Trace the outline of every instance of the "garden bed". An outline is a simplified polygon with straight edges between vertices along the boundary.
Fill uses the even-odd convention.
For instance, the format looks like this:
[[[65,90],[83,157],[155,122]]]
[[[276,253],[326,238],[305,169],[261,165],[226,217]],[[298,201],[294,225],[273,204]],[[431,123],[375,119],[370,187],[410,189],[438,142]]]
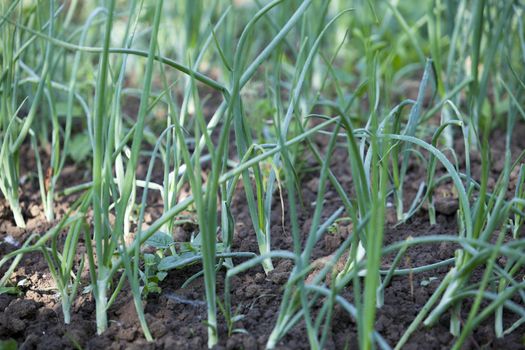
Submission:
[[[394,1],[356,1],[353,9],[341,0],[106,1],[98,7],[93,1],[0,1],[0,340],[0,350],[33,349],[364,349],[525,349],[525,156],[524,7],[521,1],[467,1],[423,0],[417,3]]]
[[[6,310],[0,317],[0,339],[15,339],[23,349],[79,348],[88,349],[206,349],[206,305],[203,282],[200,278],[181,288],[188,278],[201,270],[200,265],[172,271],[160,285],[162,293],[150,295],[144,302],[146,316],[156,341],[150,344],[144,339],[129,290],[125,288],[109,311],[110,327],[101,335],[96,335],[95,304],[90,294],[81,294],[75,302],[72,323],[64,326],[60,302],[43,256],[39,253],[32,253],[23,258],[19,267],[12,277],[15,282],[25,281],[20,289],[21,296],[0,294],[0,309]],[[219,328],[221,341],[217,348],[234,349],[264,349],[279,310],[283,286],[287,281],[293,265],[289,260],[276,261],[275,268],[267,277],[259,266],[234,278],[232,300],[236,312],[246,316],[234,326],[242,331],[228,337],[226,326]],[[395,344],[435,290],[451,266],[446,266],[426,272],[394,277],[385,291],[385,305],[379,309],[375,327],[390,344]],[[19,229],[11,219],[8,207],[3,201],[0,255],[16,249],[10,242],[23,242],[30,232],[45,232],[51,225],[45,221],[41,206],[34,204],[39,196],[35,181],[29,181],[24,187],[22,205],[28,221],[27,230]],[[406,223],[398,225],[393,210],[387,215],[385,245],[405,240],[409,237],[445,234],[454,235],[457,231],[455,212],[438,213],[436,225],[429,225],[427,212],[423,210]],[[464,349],[524,349],[523,336],[525,325],[503,338],[496,338],[492,325],[494,319],[490,318],[469,337]],[[404,349],[449,349],[455,341],[449,330],[450,317],[446,315],[431,328],[419,327],[406,344]],[[408,268],[432,264],[451,258],[458,246],[445,242],[437,244],[419,245],[408,249],[399,268]],[[326,349],[353,349],[358,348],[356,322],[340,307],[336,307]],[[240,195],[235,198],[234,213],[237,222],[234,240],[234,250],[257,253],[258,246],[251,226],[245,198]],[[327,234],[314,250],[314,260],[329,256],[347,238],[351,228],[343,223]],[[307,234],[313,210],[309,203],[314,200],[318,181],[314,174],[307,174],[303,180],[303,203],[300,218],[304,240]],[[280,203],[274,203],[274,214],[272,222],[272,248],[278,250],[290,250],[293,243],[287,227],[283,227]],[[279,344],[278,349],[308,349],[310,345],[304,340],[305,326],[301,322]],[[411,184],[407,189],[407,202],[416,194],[420,182],[425,176],[425,169],[413,163],[408,176]],[[334,154],[334,171],[340,178],[347,179],[345,187],[350,188],[351,182],[344,152],[340,150]],[[494,131],[492,154],[494,159],[500,158],[505,151],[500,131]],[[514,154],[525,148],[525,140],[518,137],[525,132],[525,125],[520,124],[515,130],[512,149]],[[328,190],[325,197],[327,213],[331,213],[342,204],[333,190]],[[71,177],[65,181],[70,185],[80,181],[77,175],[85,170],[70,168]],[[194,226],[179,229],[178,237],[188,239]],[[508,326],[517,320],[516,316],[506,312],[504,322]],[[222,294],[224,273],[219,272],[218,293]],[[393,256],[385,256],[382,265],[385,270],[393,260]],[[352,289],[348,287],[341,295],[352,301]],[[57,208],[66,208],[71,198],[65,197]],[[84,287],[89,284],[88,272],[83,273]],[[495,179],[501,169],[496,165],[492,172]],[[153,199],[148,208],[162,207]],[[153,209],[148,213],[154,218],[161,215]],[[35,160],[30,156],[23,164],[31,165]],[[472,283],[479,281],[480,273],[472,277]],[[474,172],[479,171],[479,158],[474,167]],[[468,314],[467,304],[462,318]],[[62,215],[65,210],[57,209]],[[15,240],[6,240],[7,236]]]

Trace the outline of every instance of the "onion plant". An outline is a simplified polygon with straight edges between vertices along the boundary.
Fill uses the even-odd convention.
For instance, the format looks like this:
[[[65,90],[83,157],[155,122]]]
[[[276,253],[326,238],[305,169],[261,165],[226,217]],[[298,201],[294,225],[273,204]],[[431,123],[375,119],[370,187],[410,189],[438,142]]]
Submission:
[[[48,40],[43,43],[44,48],[40,63],[41,69],[40,80],[33,98],[29,103],[29,110],[26,117],[22,120],[18,114],[26,102],[24,101],[21,105],[17,105],[19,100],[18,96],[19,90],[17,86],[21,77],[20,70],[20,57],[28,47],[29,42],[21,42],[21,31],[13,31],[11,26],[7,22],[9,17],[16,18],[15,22],[21,20],[22,3],[20,1],[8,2],[3,1],[1,5],[3,15],[1,23],[3,40],[2,41],[2,84],[1,133],[2,142],[1,155],[2,169],[0,177],[0,190],[9,203],[17,226],[25,228],[25,222],[19,202],[19,158],[20,148],[28,133],[37,114],[47,81],[48,74],[50,69],[53,46]],[[47,35],[52,37],[54,28],[54,4],[50,1],[49,10],[50,17],[47,26]]]
[[[51,276],[56,284],[62,305],[62,311],[65,324],[71,323],[71,309],[80,284],[80,275],[83,270],[84,262],[84,257],[80,257],[80,264],[76,265],[79,239],[83,231],[88,229],[83,213],[90,199],[89,194],[85,194],[72,204],[71,208],[58,223],[57,225],[42,235],[36,234],[30,235],[22,247],[5,255],[0,261],[0,267],[7,263],[12,259],[12,263],[3,277],[0,281],[0,288],[4,288],[9,285],[9,278],[20,261],[23,255],[32,252],[42,252],[49,266]],[[61,243],[62,231],[68,228],[68,233],[65,242]]]
[[[62,252],[58,252],[58,239],[59,235],[53,235],[51,238],[51,247],[42,247],[42,252],[47,262],[52,277],[56,284],[59,293],[62,306],[62,311],[65,325],[71,323],[71,311],[81,280],[80,276],[84,267],[85,257],[81,256],[79,265],[76,266],[77,270],[76,273],[74,270],[78,252],[77,250],[80,237],[88,228],[84,218],[82,218],[71,223],[67,233]],[[88,201],[84,200],[83,207],[87,206]]]
[[[503,270],[494,262],[501,253],[502,241],[508,233],[506,224],[513,208],[519,209],[519,196],[509,202],[506,198],[510,174],[519,164],[521,155],[516,163],[511,163],[510,142],[517,109],[510,104],[507,120],[506,150],[502,172],[492,191],[488,186],[489,174],[491,163],[489,137],[491,129],[491,117],[483,109],[487,93],[488,82],[491,72],[489,68],[494,62],[502,34],[513,22],[508,20],[512,7],[510,3],[501,6],[502,14],[494,19],[494,24],[488,32],[491,44],[482,49],[481,44],[483,34],[484,16],[494,15],[491,8],[484,2],[479,2],[472,9],[473,14],[470,32],[472,36],[471,59],[472,57],[471,74],[472,80],[469,91],[471,119],[465,122],[470,126],[467,130],[473,130],[478,139],[465,135],[465,139],[475,141],[466,143],[466,151],[476,144],[481,154],[481,179],[479,185],[471,178],[470,164],[467,156],[466,187],[459,180],[454,182],[460,196],[460,208],[458,219],[461,237],[487,243],[494,240],[496,245],[484,250],[469,246],[457,251],[455,268],[450,271],[434,295],[413,322],[397,346],[399,348],[405,343],[409,335],[426,316],[425,325],[433,325],[446,310],[451,309],[451,333],[459,338],[453,348],[460,348],[468,335],[478,323],[497,309],[496,332],[500,337],[503,333],[501,317],[505,298],[519,290],[519,286],[508,271],[517,266],[515,258],[510,258],[510,264]],[[463,299],[470,294],[464,291],[477,287],[477,293],[467,319],[462,328],[459,317]],[[470,287],[468,281],[474,268],[480,265],[486,265],[480,284]],[[489,283],[494,274],[500,279],[499,294],[492,298],[489,290]],[[493,302],[480,313],[481,301],[488,297]],[[513,285],[517,288],[504,296],[503,287],[509,285]],[[441,300],[432,312],[428,313],[440,296]],[[483,72],[479,73],[480,61],[486,66]],[[451,174],[458,178],[459,173],[450,169]],[[520,191],[519,181],[515,193]]]
[[[294,257],[295,267],[291,274],[285,290],[277,323],[267,343],[267,348],[274,348],[281,337],[301,318],[305,320],[307,327],[308,339],[312,348],[321,348],[326,336],[318,339],[319,328],[326,313],[322,313],[313,323],[310,314],[311,304],[304,281],[306,271],[310,269],[310,255],[315,244],[329,225],[340,215],[340,210],[336,213],[325,223],[321,224],[319,220],[322,212],[324,191],[329,172],[330,157],[326,158],[323,163],[313,221],[307,240],[306,247],[302,250],[298,230],[297,213],[298,209],[294,198],[296,192],[291,157],[286,147],[282,153],[288,196],[294,251],[290,256]],[[386,195],[386,167],[382,167],[382,176],[373,170],[367,174],[364,170],[364,159],[359,152],[351,124],[344,114],[336,119],[343,125],[349,136],[349,150],[354,179],[358,183],[356,187],[360,205],[355,206],[347,199],[347,209],[354,219],[356,228],[361,220],[367,220],[365,224],[360,226],[369,227],[370,232],[379,233],[379,235],[358,235],[354,232],[353,239],[348,241],[354,243],[353,248],[348,260],[352,262],[357,262],[358,249],[363,249],[359,237],[364,238],[371,257],[367,262],[378,265],[382,239],[383,215],[380,208],[384,211]],[[377,282],[379,275],[370,274],[372,279],[368,278],[365,283],[366,303],[366,309],[361,336],[362,341],[365,347],[370,347],[372,342],[371,337],[374,317]],[[287,129],[292,117],[295,105],[293,101],[297,100],[302,88],[306,73],[310,67],[320,39],[327,29],[326,27],[320,34],[307,57],[301,71],[298,75],[297,84],[292,91],[292,101],[282,123],[279,142],[283,144]],[[244,270],[253,264],[248,262],[228,272],[229,276]],[[379,210],[376,214],[374,220],[368,221],[368,208],[375,208]],[[330,146],[326,153],[331,154],[338,132],[339,126],[333,134]],[[384,157],[376,157],[379,151],[378,144],[374,143],[370,149],[377,154],[373,156],[372,162]],[[329,177],[332,182],[345,198],[346,195],[335,178]],[[377,200],[376,205],[370,207],[370,193]],[[369,183],[374,183],[378,191],[368,191]],[[373,97],[376,93],[375,86],[371,85],[370,90]],[[334,284],[334,290],[341,288],[344,284]],[[375,71],[371,68],[370,73],[375,78]],[[372,126],[378,131],[379,123]],[[379,197],[375,197],[375,193],[379,193]],[[283,254],[276,252],[276,256]],[[348,270],[345,275],[350,275]]]
[[[113,177],[110,166],[113,153],[113,135],[107,133],[105,126],[109,121],[106,116],[106,90],[108,89],[109,55],[111,32],[115,10],[115,1],[110,2],[108,6],[108,16],[105,29],[103,50],[101,56],[99,74],[97,78],[96,103],[93,115],[93,179],[92,196],[95,254],[90,254],[89,262],[92,282],[93,293],[96,303],[97,330],[100,334],[107,328],[107,291],[111,282],[110,272],[114,253],[118,245],[126,245],[124,237],[124,223],[129,200],[134,190],[134,181],[138,158],[143,136],[144,122],[148,108],[148,102],[151,89],[154,61],[153,57],[156,50],[156,41],[162,9],[162,0],[158,0],[155,5],[155,11],[152,34],[141,99],[136,126],[134,130],[131,150],[124,176],[123,187],[117,200],[116,205],[115,223],[113,228],[108,227],[108,215],[110,211],[110,190],[113,185]],[[132,282],[137,279],[130,279],[134,300],[145,335],[148,340],[152,339],[146,324],[143,312],[138,285]],[[126,263],[126,272],[130,274],[130,266]],[[127,252],[124,247],[123,253],[126,260]],[[110,126],[109,131],[115,130]]]

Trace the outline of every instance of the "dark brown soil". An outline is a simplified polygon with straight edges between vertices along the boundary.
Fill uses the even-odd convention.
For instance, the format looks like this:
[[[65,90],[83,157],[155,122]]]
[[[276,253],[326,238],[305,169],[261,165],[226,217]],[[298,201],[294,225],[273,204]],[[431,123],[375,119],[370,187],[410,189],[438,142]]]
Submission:
[[[150,295],[145,302],[145,311],[155,342],[149,343],[143,338],[129,291],[125,288],[109,311],[109,329],[100,336],[96,335],[94,302],[89,294],[81,294],[76,300],[70,325],[63,325],[61,307],[42,254],[33,253],[25,256],[12,278],[14,282],[22,282],[22,295],[0,294],[0,340],[12,338],[18,342],[20,349],[205,349],[207,344],[206,313],[203,279],[196,279],[185,288],[181,287],[188,277],[199,271],[199,265],[172,271],[161,285],[162,293]],[[276,269],[267,276],[259,266],[232,279],[232,303],[235,313],[244,315],[243,319],[235,324],[235,328],[244,330],[229,337],[224,322],[220,321],[220,349],[263,349],[277,317],[284,285],[293,266],[291,262],[275,260]],[[385,291],[385,305],[378,311],[376,328],[391,346],[396,343],[448,271],[448,266],[424,273],[394,277]],[[28,223],[26,231],[15,228],[7,205],[2,201],[0,205],[0,257],[16,248],[5,240],[9,236],[20,243],[32,232],[44,233],[49,226],[42,215],[37,188],[29,182],[24,188],[22,203]],[[405,224],[396,226],[390,220],[385,233],[385,245],[410,237],[441,234],[456,234],[456,216],[438,213],[436,225],[430,227],[426,212],[422,210]],[[492,320],[488,319],[467,341],[465,349],[525,349],[523,335],[524,325],[503,339],[495,338]],[[449,349],[454,341],[449,332],[449,318],[445,315],[434,327],[417,329],[404,349]],[[358,349],[355,322],[341,307],[336,307],[326,349]],[[257,245],[244,198],[240,195],[232,208],[236,223],[233,250],[257,252]],[[422,245],[409,249],[401,267],[417,267],[453,257],[455,247],[451,244]],[[300,220],[303,236],[308,233],[312,212],[311,204],[315,199],[317,180],[314,172],[304,175]],[[272,243],[274,249],[291,249],[292,241],[288,228],[282,225],[280,203],[275,203],[273,210]],[[349,234],[343,223],[335,233],[327,233],[315,249],[313,259],[329,256]],[[278,349],[308,349],[305,326],[301,322],[283,338]],[[350,190],[351,180],[344,150],[334,152],[334,171],[344,186]],[[408,192],[414,193],[425,176],[424,170],[416,164],[411,170]],[[325,198],[325,218],[341,205],[334,190],[328,188]],[[224,271],[218,275],[218,292],[222,299]],[[505,325],[510,324],[516,320],[512,314],[505,313]],[[347,288],[342,295],[352,301],[351,288]],[[393,257],[386,256],[383,265],[387,268]],[[66,209],[68,200],[64,199],[58,206]],[[89,283],[85,275],[82,288]],[[465,317],[468,313],[468,305],[464,305]],[[523,146],[517,140],[516,150]],[[76,182],[83,176],[75,176]]]

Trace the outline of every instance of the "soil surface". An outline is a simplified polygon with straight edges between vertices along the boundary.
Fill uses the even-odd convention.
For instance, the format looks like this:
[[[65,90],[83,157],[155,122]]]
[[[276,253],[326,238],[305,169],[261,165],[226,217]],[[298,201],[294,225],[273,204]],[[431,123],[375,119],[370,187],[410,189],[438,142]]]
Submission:
[[[182,289],[185,281],[200,270],[198,265],[179,270],[172,270],[160,285],[162,293],[149,295],[145,303],[146,317],[156,342],[149,343],[143,338],[129,291],[126,287],[109,310],[109,328],[103,335],[96,336],[94,301],[89,293],[79,295],[74,305],[71,325],[64,325],[59,300],[42,254],[32,253],[24,257],[12,277],[13,282],[21,284],[21,295],[0,294],[0,340],[15,339],[21,349],[205,349],[207,344],[206,311],[203,280],[199,277]],[[278,315],[283,287],[293,266],[289,260],[274,260],[275,270],[266,276],[260,266],[232,279],[232,303],[235,313],[245,315],[233,328],[243,330],[228,337],[224,320],[220,317],[220,349],[263,349]],[[396,343],[448,271],[449,265],[427,272],[394,277],[385,291],[384,306],[378,310],[376,328],[391,346]],[[0,203],[0,256],[12,251],[32,233],[43,233],[53,225],[46,222],[42,212],[36,179],[30,178],[23,184],[22,205],[29,226],[24,230],[14,227],[7,204],[2,199]],[[453,197],[444,195],[439,202],[436,225],[430,226],[427,213],[424,208],[403,225],[395,225],[393,209],[388,214],[385,244],[401,241],[408,237],[445,234],[456,234],[456,221]],[[492,319],[488,319],[474,332],[465,345],[465,349],[525,349],[523,335],[525,331],[524,325],[502,339],[495,338]],[[326,349],[358,349],[356,323],[341,307],[335,307]],[[454,341],[449,332],[449,316],[445,315],[433,328],[419,328],[411,337],[404,349],[449,349]],[[232,213],[236,221],[234,243],[234,251],[259,251],[243,195],[237,195],[232,206]],[[408,249],[400,267],[411,268],[437,262],[454,256],[455,246],[447,243],[421,245]],[[310,226],[313,208],[310,204],[315,201],[318,181],[315,170],[302,177],[302,205],[300,215],[303,237],[307,235]],[[283,226],[281,203],[275,202],[272,213],[272,249],[290,249],[292,245],[291,234],[287,224]],[[330,255],[348,237],[351,227],[341,223],[334,232],[326,233],[314,250],[313,259],[319,259]],[[309,349],[304,323],[299,323],[279,343],[278,349]],[[344,187],[351,193],[351,180],[345,149],[337,149],[333,156],[333,170]],[[425,168],[415,162],[411,165],[407,186],[407,206],[425,177]],[[325,198],[324,219],[342,205],[334,190],[329,186]],[[85,171],[71,165],[63,182],[69,185],[86,179]],[[158,197],[151,196],[150,219],[159,215]],[[57,216],[62,216],[72,198],[63,198],[57,205]],[[503,143],[494,141],[493,159],[501,159]],[[218,294],[222,300],[224,271],[218,274]],[[513,149],[520,152],[525,146],[523,138],[515,138]],[[505,326],[517,320],[513,314],[504,313]],[[352,290],[350,286],[343,291],[342,296],[352,301]],[[89,284],[87,271],[83,272],[81,290]],[[388,268],[394,256],[384,256],[383,268]],[[499,162],[495,162],[492,175],[497,179]],[[187,227],[177,234],[189,235],[192,227]],[[465,318],[469,311],[466,302],[463,308]],[[520,125],[515,133],[523,132],[525,128]],[[31,158],[24,163],[31,169]],[[496,134],[494,140],[503,139]],[[289,223],[285,212],[284,222]]]

